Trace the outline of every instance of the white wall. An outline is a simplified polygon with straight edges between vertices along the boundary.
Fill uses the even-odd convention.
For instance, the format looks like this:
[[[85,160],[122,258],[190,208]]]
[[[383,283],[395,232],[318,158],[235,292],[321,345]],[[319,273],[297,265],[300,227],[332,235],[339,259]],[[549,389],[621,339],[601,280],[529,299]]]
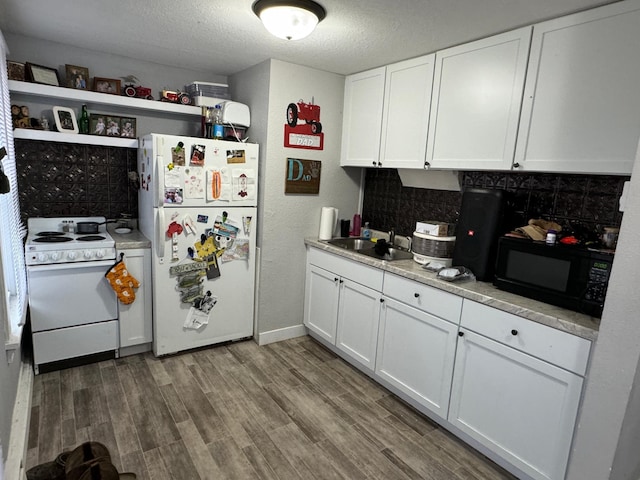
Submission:
[[[274,332],[291,330],[302,331],[305,269],[306,252],[303,238],[318,236],[321,206],[333,206],[339,209],[341,218],[351,218],[358,208],[360,170],[342,169],[339,165],[341,138],[344,76],[333,74],[276,60],[270,60],[267,123],[266,139],[260,138],[261,150],[261,226],[259,230],[259,245],[261,249],[257,328],[260,344],[279,338]],[[309,150],[284,147],[284,127],[287,104],[301,100],[311,103],[312,97],[321,110],[322,129],[325,135],[323,150]],[[287,157],[322,161],[319,195],[285,195],[284,190]],[[264,85],[265,66],[261,65],[231,77],[231,84],[250,86],[257,78]],[[253,120],[257,105],[250,103]],[[238,94],[238,98],[249,98],[251,95]],[[263,97],[265,92],[261,91],[254,96]],[[249,134],[253,135],[253,125]]]
[[[630,396],[632,391],[638,387],[637,369],[640,358],[640,296],[637,291],[640,284],[640,253],[637,236],[640,231],[640,158],[637,157],[631,179],[627,204],[621,225],[620,234],[599,333],[592,359],[568,473],[567,480],[603,479],[620,480],[637,480],[640,469],[637,438],[640,427],[640,413],[638,395]],[[628,476],[624,474],[634,470],[637,476]],[[613,473],[614,457],[617,467]]]

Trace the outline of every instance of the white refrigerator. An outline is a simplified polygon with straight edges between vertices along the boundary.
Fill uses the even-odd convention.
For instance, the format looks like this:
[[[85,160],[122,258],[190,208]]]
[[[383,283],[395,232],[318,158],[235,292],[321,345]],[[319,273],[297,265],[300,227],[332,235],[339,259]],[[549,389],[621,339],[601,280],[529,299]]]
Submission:
[[[258,145],[169,135],[151,134],[140,139],[138,158],[139,194],[139,229],[152,243],[153,316],[153,349],[156,357],[195,348],[252,336],[253,332],[258,184]]]

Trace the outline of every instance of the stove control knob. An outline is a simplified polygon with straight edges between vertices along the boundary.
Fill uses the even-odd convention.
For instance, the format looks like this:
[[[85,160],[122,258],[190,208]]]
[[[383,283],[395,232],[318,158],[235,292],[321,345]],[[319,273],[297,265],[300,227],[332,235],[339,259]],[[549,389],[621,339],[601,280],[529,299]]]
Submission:
[[[78,254],[74,251],[70,251],[67,256],[69,260],[73,260],[76,259],[77,255]]]
[[[37,259],[39,262],[43,262],[47,261],[49,257],[47,253],[39,253],[37,257]]]
[[[54,261],[58,261],[60,258],[60,253],[58,252],[52,252],[50,256],[51,260]]]
[[[103,258],[104,256],[104,250],[101,249],[96,251],[96,257],[99,258]]]
[[[93,252],[90,250],[85,250],[84,253],[84,258],[87,259],[91,259],[93,255]]]

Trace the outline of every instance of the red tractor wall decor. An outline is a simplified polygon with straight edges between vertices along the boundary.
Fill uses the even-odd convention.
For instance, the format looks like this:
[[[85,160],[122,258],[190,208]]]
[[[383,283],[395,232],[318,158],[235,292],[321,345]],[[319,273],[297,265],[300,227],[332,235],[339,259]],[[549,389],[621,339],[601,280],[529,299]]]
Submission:
[[[299,127],[295,129],[302,133],[319,134],[322,130],[322,125],[320,122],[320,106],[313,104],[313,97],[311,103],[306,103],[301,100],[297,103],[290,103],[287,108],[286,115],[287,124],[292,128]],[[298,120],[306,122],[304,124],[298,125]]]

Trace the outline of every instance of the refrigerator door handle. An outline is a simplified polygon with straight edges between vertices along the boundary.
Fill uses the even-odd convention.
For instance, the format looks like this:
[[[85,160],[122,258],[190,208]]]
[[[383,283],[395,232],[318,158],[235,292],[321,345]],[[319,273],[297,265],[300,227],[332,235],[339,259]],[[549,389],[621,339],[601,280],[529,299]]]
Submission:
[[[166,233],[165,216],[164,208],[161,207],[157,209],[157,222],[156,237],[157,253],[159,258],[163,258],[165,254],[165,237]]]
[[[162,156],[156,157],[155,167],[156,171],[154,176],[156,180],[155,190],[157,193],[156,203],[155,207],[162,207],[164,203],[164,186],[165,182],[164,173],[164,162]]]

